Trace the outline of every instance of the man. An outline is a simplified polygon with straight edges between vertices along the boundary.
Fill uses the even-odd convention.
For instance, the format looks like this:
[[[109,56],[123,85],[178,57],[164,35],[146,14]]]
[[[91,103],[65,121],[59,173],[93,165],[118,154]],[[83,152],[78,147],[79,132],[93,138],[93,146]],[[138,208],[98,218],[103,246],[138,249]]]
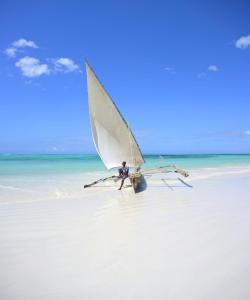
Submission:
[[[119,174],[118,178],[122,179],[120,187],[118,190],[121,190],[122,187],[126,178],[128,178],[129,169],[130,168],[126,167],[126,162],[124,161],[122,162],[122,166],[119,170]]]

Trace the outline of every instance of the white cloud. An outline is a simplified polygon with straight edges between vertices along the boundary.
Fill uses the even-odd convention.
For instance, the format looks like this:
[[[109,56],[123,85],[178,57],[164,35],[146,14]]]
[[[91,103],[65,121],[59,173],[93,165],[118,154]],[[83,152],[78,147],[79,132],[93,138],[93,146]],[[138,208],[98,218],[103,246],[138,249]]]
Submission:
[[[38,48],[38,47],[34,41],[23,39],[25,38],[20,38],[22,39],[17,40],[12,43],[12,46],[8,48],[4,51],[7,56],[11,57],[15,57],[16,53],[17,53],[19,48],[23,48],[27,47],[34,48]]]
[[[63,57],[54,59],[47,59],[47,63],[44,64],[40,63],[40,60],[36,58],[28,56],[24,56],[15,63],[15,66],[19,68],[24,76],[29,77],[37,77],[46,74],[54,73],[55,74],[59,72],[64,73],[77,72],[75,71],[81,72],[80,68],[72,59]],[[23,52],[23,48],[38,48],[37,44],[34,41],[21,38],[12,43],[10,47],[4,50],[4,53],[8,56],[12,58],[16,56],[19,53]]]
[[[211,65],[208,67],[208,71],[216,72],[220,71],[219,70],[218,66],[214,65]]]
[[[243,36],[238,39],[235,44],[236,47],[240,49],[245,49],[249,47],[250,45],[250,35],[246,36]]]
[[[50,72],[49,68],[47,64],[40,64],[40,60],[36,58],[27,56],[20,59],[20,60],[15,63],[16,67],[20,68],[21,72],[22,72],[23,76],[32,78],[33,77],[37,77],[47,73],[47,76]]]
[[[245,133],[246,135],[250,135],[250,130],[246,130]]]
[[[9,47],[11,48],[7,48],[4,52],[7,56],[11,57],[15,57],[17,49],[13,47]]]
[[[54,60],[55,68],[56,71],[66,73],[73,72],[79,70],[79,66],[71,59],[67,58],[61,58]]]
[[[21,38],[21,39],[18,40],[13,42],[13,47],[18,48],[30,47],[33,48],[38,48],[38,47],[35,42]]]

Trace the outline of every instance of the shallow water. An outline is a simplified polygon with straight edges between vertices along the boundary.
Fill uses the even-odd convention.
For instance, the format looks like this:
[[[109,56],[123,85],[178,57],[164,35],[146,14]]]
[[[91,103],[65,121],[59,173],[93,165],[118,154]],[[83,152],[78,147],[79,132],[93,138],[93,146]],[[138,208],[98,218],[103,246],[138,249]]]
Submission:
[[[51,174],[84,173],[94,171],[105,171],[105,167],[98,156],[93,154],[86,154],[82,155],[78,154],[34,154],[30,155],[26,154],[0,154],[0,175],[33,174],[31,175],[40,174]],[[141,168],[146,168],[157,167],[162,165],[175,164],[183,168],[191,169],[195,168],[231,166],[243,166],[250,165],[250,154],[240,155],[218,155],[210,154],[208,155],[144,155],[145,163]]]

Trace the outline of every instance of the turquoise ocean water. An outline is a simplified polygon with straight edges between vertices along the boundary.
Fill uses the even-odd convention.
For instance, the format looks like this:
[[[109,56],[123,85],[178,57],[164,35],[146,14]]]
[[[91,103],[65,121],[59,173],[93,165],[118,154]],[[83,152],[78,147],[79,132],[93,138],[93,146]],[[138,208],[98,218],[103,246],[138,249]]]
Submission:
[[[105,171],[105,167],[98,156],[93,154],[32,154],[0,154],[0,176],[13,175],[51,174],[78,173],[101,171]],[[141,167],[146,168],[157,167],[162,165],[175,164],[183,168],[189,169],[200,168],[211,168],[227,166],[250,166],[250,154],[238,155],[216,155],[213,154],[209,155],[146,155],[144,156],[146,163]]]

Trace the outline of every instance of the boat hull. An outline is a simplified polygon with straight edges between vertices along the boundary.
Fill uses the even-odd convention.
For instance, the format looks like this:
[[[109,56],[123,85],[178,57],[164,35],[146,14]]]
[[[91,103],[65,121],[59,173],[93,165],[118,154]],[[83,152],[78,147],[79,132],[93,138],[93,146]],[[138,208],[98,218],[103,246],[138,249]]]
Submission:
[[[142,174],[139,172],[135,172],[137,173],[133,173],[129,175],[129,177],[130,181],[135,193],[137,193],[141,191],[142,189],[142,185],[144,181],[143,178],[144,178]]]

